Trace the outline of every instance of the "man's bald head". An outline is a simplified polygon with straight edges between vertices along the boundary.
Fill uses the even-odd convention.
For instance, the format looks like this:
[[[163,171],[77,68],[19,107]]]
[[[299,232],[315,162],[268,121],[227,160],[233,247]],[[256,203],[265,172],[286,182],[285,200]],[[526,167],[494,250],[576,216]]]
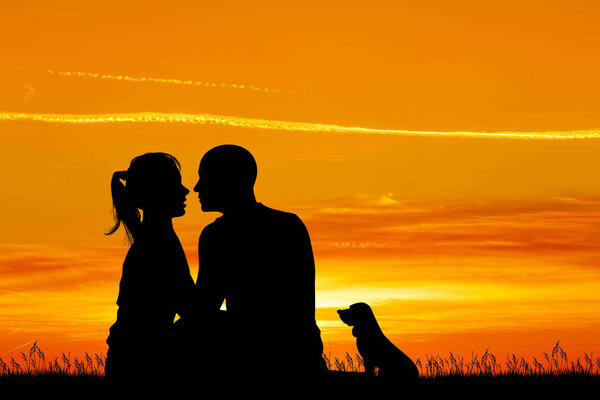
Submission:
[[[250,200],[255,201],[253,190],[257,175],[257,164],[251,153],[244,148],[236,145],[227,144],[211,148],[202,158],[199,168],[199,180],[194,190],[198,192],[203,211],[222,211],[231,206]]]
[[[257,165],[254,158],[250,152],[241,146],[227,144],[215,147],[209,150],[203,157],[200,164],[199,172],[205,174],[209,177],[236,184],[252,187],[255,182],[257,174]]]

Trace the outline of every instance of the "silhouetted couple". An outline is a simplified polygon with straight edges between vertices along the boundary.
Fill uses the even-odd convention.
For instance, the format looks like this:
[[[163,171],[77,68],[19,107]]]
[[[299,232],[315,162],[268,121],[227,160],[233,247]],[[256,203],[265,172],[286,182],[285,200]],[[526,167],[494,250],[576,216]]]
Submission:
[[[226,376],[235,384],[235,378],[246,377],[271,379],[285,376],[317,376],[327,369],[322,356],[323,346],[315,319],[315,267],[309,235],[302,221],[294,214],[271,209],[256,201],[253,189],[257,173],[256,161],[246,149],[233,145],[222,145],[209,150],[200,161],[198,182],[195,187],[203,212],[216,211],[224,214],[202,230],[198,244],[199,270],[196,285],[192,279],[184,252],[172,224],[172,218],[185,215],[185,199],[189,191],[182,185],[179,162],[172,156],[164,153],[150,153],[134,158],[126,171],[114,172],[111,184],[116,223],[109,233],[114,233],[123,223],[131,245],[124,262],[118,300],[117,320],[111,328],[107,341],[109,348],[106,363],[106,376],[120,381],[188,378],[200,381]],[[227,311],[220,311],[225,301]],[[174,324],[177,313],[181,318]]]

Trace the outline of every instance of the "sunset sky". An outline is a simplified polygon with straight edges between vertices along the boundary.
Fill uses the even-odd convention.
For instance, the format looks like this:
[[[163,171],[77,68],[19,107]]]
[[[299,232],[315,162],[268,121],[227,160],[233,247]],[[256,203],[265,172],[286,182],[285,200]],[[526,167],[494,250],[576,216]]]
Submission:
[[[559,341],[568,354],[600,353],[600,29],[599,1],[344,1],[295,2],[104,1],[100,5],[82,1],[9,2],[0,9],[0,178],[0,358],[15,356],[34,341],[49,354],[106,352],[105,338],[116,316],[116,296],[126,245],[123,231],[109,237],[103,235],[112,222],[109,182],[113,171],[126,169],[132,157],[151,151],[169,152],[181,160],[183,183],[191,190],[197,179],[197,166],[204,152],[218,144],[235,143],[250,150],[258,162],[257,199],[268,206],[297,213],[309,229],[316,261],[317,317],[327,354],[356,353],[355,340],[334,311],[359,301],[370,303],[387,337],[414,359],[433,354],[484,352],[539,356]],[[202,212],[195,196],[190,194],[186,215],[174,221],[195,279],[198,269],[196,242],[202,229],[221,214]]]

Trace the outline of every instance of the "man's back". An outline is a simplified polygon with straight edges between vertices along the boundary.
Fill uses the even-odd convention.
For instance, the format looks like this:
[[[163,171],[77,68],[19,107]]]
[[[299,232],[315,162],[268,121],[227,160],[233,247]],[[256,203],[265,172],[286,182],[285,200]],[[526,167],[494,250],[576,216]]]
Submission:
[[[227,311],[239,341],[245,343],[243,352],[249,351],[249,356],[262,358],[262,362],[273,364],[280,362],[298,363],[302,370],[323,368],[321,335],[315,321],[315,267],[309,235],[303,223],[295,214],[275,210],[256,202],[252,207],[234,215],[224,215],[203,229],[199,243],[199,256],[200,266],[197,285],[202,303],[218,307],[225,298]],[[264,359],[261,354],[277,354],[278,360]]]

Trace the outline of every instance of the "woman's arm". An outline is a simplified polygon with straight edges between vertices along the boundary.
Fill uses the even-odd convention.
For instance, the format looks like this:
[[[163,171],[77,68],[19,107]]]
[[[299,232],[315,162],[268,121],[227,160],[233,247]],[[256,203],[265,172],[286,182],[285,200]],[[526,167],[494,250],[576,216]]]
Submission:
[[[197,294],[194,283],[189,271],[189,268],[186,262],[182,267],[180,272],[179,283],[177,286],[177,291],[174,295],[177,297],[176,310],[177,314],[182,318],[190,319],[196,317],[198,312],[197,307]]]

